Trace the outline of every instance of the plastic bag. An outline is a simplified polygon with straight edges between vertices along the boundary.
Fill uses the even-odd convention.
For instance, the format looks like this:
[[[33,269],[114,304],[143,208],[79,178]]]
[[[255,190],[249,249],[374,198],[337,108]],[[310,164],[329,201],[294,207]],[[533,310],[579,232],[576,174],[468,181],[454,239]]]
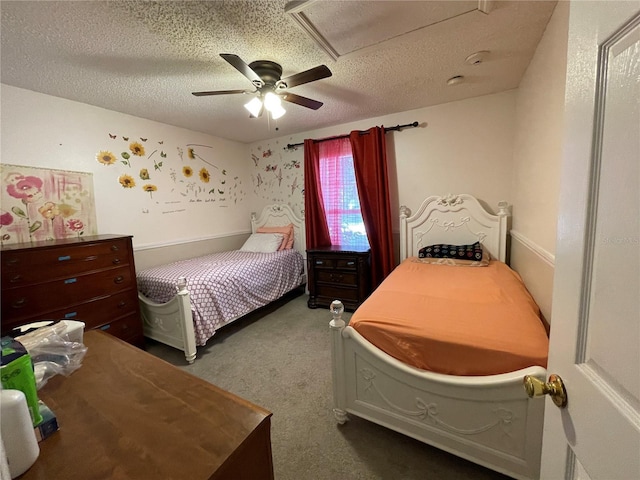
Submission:
[[[46,384],[49,379],[55,375],[60,374],[67,376],[79,368],[88,348],[82,343],[70,340],[66,332],[67,328],[63,321],[53,325],[40,328],[36,330],[15,338],[25,347],[32,359],[36,381],[36,386],[38,390]]]

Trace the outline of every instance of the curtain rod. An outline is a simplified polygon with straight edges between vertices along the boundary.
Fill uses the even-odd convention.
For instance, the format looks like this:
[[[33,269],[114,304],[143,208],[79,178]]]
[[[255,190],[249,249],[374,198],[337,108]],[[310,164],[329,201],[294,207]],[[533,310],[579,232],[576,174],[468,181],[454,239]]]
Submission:
[[[392,127],[385,127],[384,129],[385,133],[392,131],[400,131],[404,128],[412,128],[416,127],[420,124],[416,121],[408,124],[401,125],[397,125]],[[350,134],[344,134],[346,135],[341,135],[322,139],[312,140],[316,143],[335,139],[344,138],[348,138]],[[295,144],[288,144],[284,149],[286,150],[301,146],[305,143],[297,143]],[[361,131],[359,135],[363,135],[369,133],[366,131]]]

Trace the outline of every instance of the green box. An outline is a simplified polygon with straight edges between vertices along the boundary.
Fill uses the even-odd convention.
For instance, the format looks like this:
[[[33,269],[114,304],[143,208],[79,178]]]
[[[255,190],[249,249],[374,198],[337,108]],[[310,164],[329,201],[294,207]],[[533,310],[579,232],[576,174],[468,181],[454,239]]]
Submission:
[[[38,398],[34,373],[31,358],[24,346],[21,343],[10,337],[2,337],[1,342],[1,365],[0,370],[2,387],[5,389],[13,389],[22,391],[25,396],[34,427],[40,423],[43,419],[39,411]]]

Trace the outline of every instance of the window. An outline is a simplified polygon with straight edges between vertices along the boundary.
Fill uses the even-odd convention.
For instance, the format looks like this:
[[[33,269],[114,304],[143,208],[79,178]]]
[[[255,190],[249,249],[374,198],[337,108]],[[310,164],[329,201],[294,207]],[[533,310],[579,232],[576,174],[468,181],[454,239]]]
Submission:
[[[360,247],[369,248],[367,236],[361,213],[350,143],[348,138],[323,142],[320,146],[320,180],[326,217],[332,244],[351,247]]]

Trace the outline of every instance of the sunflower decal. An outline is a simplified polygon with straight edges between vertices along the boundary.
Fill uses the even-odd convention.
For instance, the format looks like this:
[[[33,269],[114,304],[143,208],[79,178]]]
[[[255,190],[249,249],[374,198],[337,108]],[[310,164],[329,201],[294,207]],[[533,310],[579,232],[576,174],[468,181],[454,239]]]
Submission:
[[[188,178],[189,176],[190,178],[193,174],[193,169],[189,166],[185,166],[182,170],[183,175]]]
[[[122,186],[124,188],[131,188],[135,187],[135,181],[133,177],[129,175],[125,174],[124,174],[119,177],[119,182]]]
[[[200,180],[204,183],[209,183],[210,179],[210,175],[207,169],[206,168],[202,168],[199,173]]]
[[[146,184],[141,188],[145,191],[149,193],[150,193],[151,199],[152,197],[153,192],[157,191],[157,186],[156,186],[152,184]]]
[[[115,164],[117,160],[115,155],[111,152],[109,151],[100,151],[96,156],[96,158],[98,162],[103,164],[104,165],[110,165]]]
[[[129,148],[133,155],[140,156],[144,156],[145,154],[145,149],[143,145],[137,142],[132,142],[129,146]]]

